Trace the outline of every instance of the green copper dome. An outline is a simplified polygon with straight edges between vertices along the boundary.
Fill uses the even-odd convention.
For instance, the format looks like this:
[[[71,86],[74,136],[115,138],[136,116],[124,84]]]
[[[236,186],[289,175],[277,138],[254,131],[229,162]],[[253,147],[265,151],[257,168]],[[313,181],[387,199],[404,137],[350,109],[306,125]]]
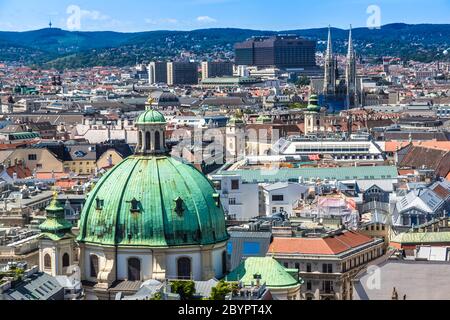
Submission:
[[[193,166],[166,156],[136,155],[126,159],[111,170],[99,181],[87,200],[80,219],[80,233],[78,242],[105,245],[157,247],[200,245],[207,245],[227,241],[229,237],[226,230],[224,213],[220,203],[220,199],[209,180]]]
[[[166,120],[164,116],[158,111],[151,109],[149,109],[139,116],[136,122],[136,124],[159,123],[164,124],[165,124]]]
[[[321,108],[318,104],[319,104],[318,96],[316,95],[311,95],[309,100],[309,104],[307,108],[307,111],[314,112],[320,112]]]

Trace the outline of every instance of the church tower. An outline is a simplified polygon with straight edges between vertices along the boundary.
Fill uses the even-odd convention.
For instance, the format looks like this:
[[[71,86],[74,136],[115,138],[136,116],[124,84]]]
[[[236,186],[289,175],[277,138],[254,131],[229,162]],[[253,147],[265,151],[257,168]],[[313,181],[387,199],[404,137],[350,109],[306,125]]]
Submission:
[[[323,118],[321,114],[321,109],[318,103],[318,97],[315,95],[311,95],[307,109],[304,113],[305,121],[304,127],[305,135],[311,134],[323,131]]]
[[[42,232],[39,238],[39,266],[40,270],[52,276],[63,275],[67,275],[68,268],[73,265],[75,258],[75,237],[71,232],[72,224],[65,219],[64,207],[57,199],[57,193],[55,193],[50,205],[46,208],[47,216],[46,220],[38,227]]]
[[[239,157],[245,155],[246,146],[245,143],[245,123],[242,117],[242,112],[237,112],[230,120],[227,125],[226,132],[227,132],[226,137],[226,144],[227,156],[231,158],[226,160],[235,160]]]
[[[336,77],[337,63],[335,59],[333,53],[332,44],[331,29],[330,25],[328,33],[328,40],[326,53],[325,60],[325,69],[324,82],[323,95],[334,95],[336,92]]]
[[[356,107],[358,103],[357,90],[357,82],[356,56],[353,44],[352,33],[352,27],[350,26],[348,46],[347,62],[346,69],[346,74],[347,96],[347,107],[350,108],[353,99],[353,105]]]

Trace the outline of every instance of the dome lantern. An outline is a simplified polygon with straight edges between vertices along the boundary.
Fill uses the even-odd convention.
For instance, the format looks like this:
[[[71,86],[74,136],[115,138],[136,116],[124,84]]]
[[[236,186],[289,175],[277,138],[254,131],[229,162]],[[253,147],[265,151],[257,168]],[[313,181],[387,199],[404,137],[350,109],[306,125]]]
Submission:
[[[166,154],[167,152],[165,137],[165,132],[166,120],[162,113],[152,108],[152,100],[150,97],[146,107],[146,111],[138,117],[136,124],[138,131],[138,144],[136,148],[136,154],[147,155]]]

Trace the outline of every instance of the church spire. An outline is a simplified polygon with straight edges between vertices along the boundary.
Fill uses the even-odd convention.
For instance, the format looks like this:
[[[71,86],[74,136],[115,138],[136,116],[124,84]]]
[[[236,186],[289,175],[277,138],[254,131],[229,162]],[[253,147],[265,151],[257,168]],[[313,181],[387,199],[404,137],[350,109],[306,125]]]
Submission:
[[[331,25],[329,25],[328,30],[328,37],[327,46],[326,57],[331,59],[333,55],[332,41],[331,30]]]
[[[336,92],[336,77],[337,63],[334,57],[333,52],[332,43],[331,26],[329,26],[328,31],[328,37],[327,48],[325,56],[325,63],[324,70],[325,68],[324,82],[323,95],[334,95]]]
[[[355,107],[358,103],[357,91],[356,86],[356,56],[353,43],[352,31],[352,27],[350,24],[349,34],[347,59],[346,72],[347,97],[347,107],[350,108],[352,103],[350,102],[353,97],[353,104]]]
[[[354,49],[352,35],[352,25],[350,25],[349,35],[348,50],[348,58],[354,57]]]

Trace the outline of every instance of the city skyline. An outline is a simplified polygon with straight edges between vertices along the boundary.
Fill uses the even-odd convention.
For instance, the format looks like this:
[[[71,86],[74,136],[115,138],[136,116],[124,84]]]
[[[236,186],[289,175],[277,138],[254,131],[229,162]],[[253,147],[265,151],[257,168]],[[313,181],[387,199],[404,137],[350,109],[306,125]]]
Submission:
[[[393,23],[407,23],[411,24],[430,23],[450,23],[450,19],[447,14],[450,8],[450,2],[443,0],[433,0],[426,3],[416,0],[411,1],[399,0],[392,1],[380,0],[375,3],[365,0],[355,0],[336,3],[328,0],[313,3],[302,1],[281,0],[276,2],[248,0],[244,1],[230,0],[176,0],[169,2],[130,0],[125,8],[119,1],[109,2],[105,7],[105,1],[99,0],[92,1],[80,0],[75,2],[66,0],[61,1],[49,0],[38,2],[27,0],[22,1],[0,0],[0,31],[25,31],[46,28],[51,20],[53,27],[69,30],[134,32],[160,30],[190,30],[208,28],[237,28],[261,30],[288,30],[326,27],[330,24],[334,27],[347,29],[350,23],[356,28],[372,26],[368,23],[378,23],[382,25]]]

